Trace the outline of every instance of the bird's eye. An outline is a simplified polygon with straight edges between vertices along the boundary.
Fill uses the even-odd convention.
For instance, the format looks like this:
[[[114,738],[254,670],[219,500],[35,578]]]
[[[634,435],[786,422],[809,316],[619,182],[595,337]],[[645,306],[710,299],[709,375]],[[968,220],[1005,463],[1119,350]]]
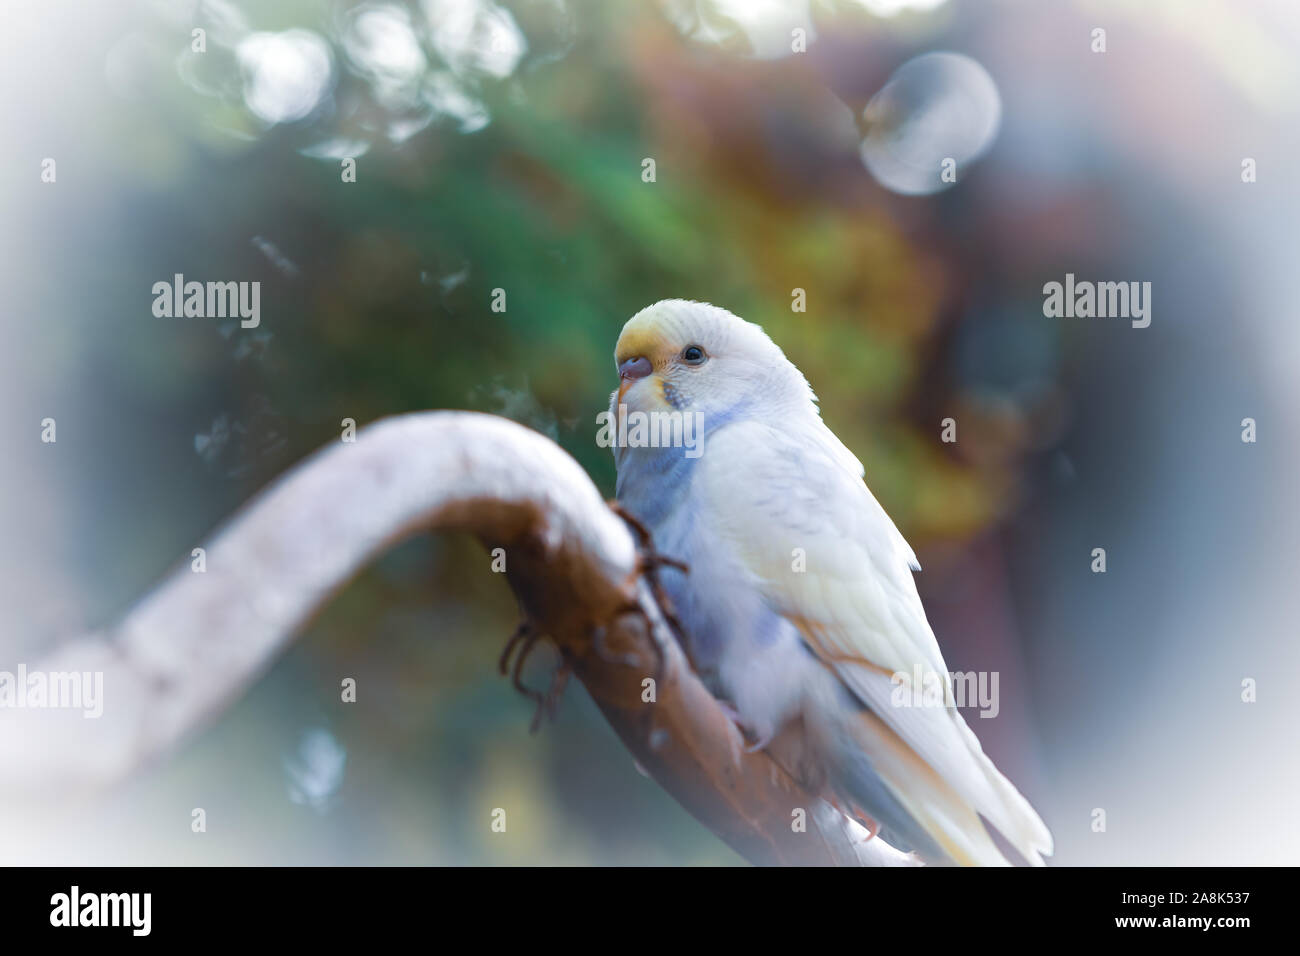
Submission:
[[[707,357],[703,349],[698,346],[692,345],[683,350],[682,355],[682,360],[688,364],[695,365],[703,364]]]

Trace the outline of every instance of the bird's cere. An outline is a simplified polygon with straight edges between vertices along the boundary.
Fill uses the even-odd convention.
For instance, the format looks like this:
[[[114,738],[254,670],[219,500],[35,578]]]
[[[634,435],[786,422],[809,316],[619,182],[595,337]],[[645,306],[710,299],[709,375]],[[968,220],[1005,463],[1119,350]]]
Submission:
[[[616,411],[601,411],[596,417],[598,446],[606,448],[681,448],[685,458],[695,459],[703,455],[704,435],[704,418],[702,412],[686,412],[678,410],[629,411],[627,404],[618,403]]]

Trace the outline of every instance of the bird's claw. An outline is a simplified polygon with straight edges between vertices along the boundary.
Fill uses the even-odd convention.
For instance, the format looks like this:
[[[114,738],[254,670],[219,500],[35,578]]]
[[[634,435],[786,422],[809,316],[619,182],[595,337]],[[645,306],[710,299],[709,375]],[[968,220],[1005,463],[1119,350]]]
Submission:
[[[687,562],[659,553],[655,548],[651,533],[644,523],[616,500],[611,500],[606,503],[631,529],[638,541],[636,573],[644,577],[663,617],[693,669],[698,670],[690,656],[689,646],[682,626],[671,600],[664,589],[658,575],[659,570],[664,567],[670,567],[685,573],[690,572]],[[643,610],[638,605],[634,608],[624,609],[621,613],[639,612],[645,617]],[[652,633],[648,616],[645,620],[648,632]]]
[[[850,806],[852,811],[851,816],[859,822],[868,831],[867,836],[860,842],[864,843],[868,842],[877,836],[881,827],[879,822],[865,812],[855,804]]]
[[[693,666],[682,626],[657,574],[662,567],[671,567],[685,573],[689,570],[685,562],[661,554],[655,549],[651,533],[644,523],[615,500],[610,500],[607,506],[628,525],[638,542],[635,573],[644,578],[662,617],[688,660]],[[655,654],[653,677],[656,687],[661,686],[666,666],[666,659],[649,615],[638,599],[617,611],[618,616],[632,614],[641,618]],[[647,709],[647,736],[653,732],[653,710]]]
[[[721,700],[717,700],[718,706],[740,732],[743,738],[747,740],[754,732],[748,727],[746,722],[736,708],[728,702]],[[775,734],[771,732],[764,734],[760,734],[754,744],[747,743],[743,749],[745,753],[750,754],[764,750],[771,742]]]
[[[540,727],[544,716],[549,715],[553,721],[558,715],[558,706],[571,673],[571,667],[567,660],[561,662],[552,677],[551,684],[545,693],[534,690],[526,686],[522,681],[524,663],[543,635],[531,621],[525,618],[508,641],[498,662],[499,672],[503,675],[510,674],[512,685],[522,694],[535,702],[536,708],[530,724],[530,732],[535,734]]]

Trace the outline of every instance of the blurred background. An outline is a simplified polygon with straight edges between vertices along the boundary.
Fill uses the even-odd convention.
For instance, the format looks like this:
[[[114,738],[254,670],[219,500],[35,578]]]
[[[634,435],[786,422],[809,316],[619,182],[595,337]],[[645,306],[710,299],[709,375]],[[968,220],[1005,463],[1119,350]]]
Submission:
[[[993,758],[1039,809],[1057,838],[1057,864],[1300,863],[1298,648],[1300,337],[1294,302],[1300,208],[1300,9],[1290,1],[665,0],[169,0],[92,3],[10,3],[0,38],[4,349],[0,358],[0,670],[33,661],[58,638],[112,623],[260,487],[340,432],[340,423],[435,407],[499,412],[552,436],[612,495],[613,458],[595,444],[596,418],[615,383],[611,349],[624,320],[667,296],[707,300],[762,324],[814,384],[829,425],[866,464],[868,482],[920,555],[918,583],[951,670],[999,671],[1000,714],[967,717]],[[556,722],[529,736],[530,707],[494,669],[517,615],[508,587],[473,540],[424,537],[399,547],[346,588],[248,696],[174,758],[96,804],[1,823],[0,860],[57,863],[729,864],[743,862],[638,771],[579,685],[571,685]],[[152,285],[173,277],[261,282],[261,323],[154,317]],[[1043,317],[1043,284],[1078,279],[1152,282],[1152,322]],[[542,686],[554,661],[537,653],[528,680]],[[492,808],[508,809],[508,834],[489,831]],[[190,833],[191,808],[206,808],[208,834]],[[359,702],[340,704],[339,681],[352,676]],[[39,442],[43,418],[57,419],[57,444]],[[939,440],[946,417],[957,420],[957,443]],[[1245,417],[1257,420],[1258,442],[1241,441]]]

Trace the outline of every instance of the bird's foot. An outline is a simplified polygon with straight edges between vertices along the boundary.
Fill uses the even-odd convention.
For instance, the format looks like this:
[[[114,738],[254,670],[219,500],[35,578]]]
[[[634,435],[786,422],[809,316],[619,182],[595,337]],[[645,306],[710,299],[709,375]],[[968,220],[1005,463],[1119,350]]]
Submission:
[[[881,828],[880,823],[855,804],[850,803],[848,810],[840,806],[839,802],[832,796],[825,796],[826,800],[836,811],[858,823],[868,831],[867,836],[858,842],[865,843],[877,836]]]
[[[758,737],[754,743],[745,743],[744,752],[751,754],[765,749],[771,742],[775,734],[770,731],[765,734],[759,734],[747,723],[737,709],[729,702],[718,699],[717,703],[719,707],[738,729],[743,737],[747,742],[751,737]]]
[[[557,717],[559,703],[572,671],[568,661],[562,661],[553,676],[548,690],[544,693],[528,688],[522,681],[525,662],[543,635],[529,619],[525,618],[508,641],[499,660],[498,669],[503,676],[509,673],[513,685],[517,691],[535,702],[536,708],[530,724],[530,732],[536,733],[548,713],[553,721]]]
[[[623,520],[632,531],[638,542],[635,573],[644,578],[664,619],[694,670],[698,670],[690,656],[689,644],[672,602],[662,585],[658,574],[661,568],[670,567],[685,573],[689,573],[689,566],[681,560],[664,555],[656,550],[651,533],[645,524],[614,498],[606,502],[611,510]],[[644,611],[638,607],[623,612]],[[648,628],[651,624],[647,617],[645,622]]]
[[[743,730],[741,717],[738,711],[729,703],[722,700],[717,701],[719,707],[728,718],[735,724]]]
[[[746,751],[744,744],[747,738],[744,722],[739,712],[727,701],[715,698],[716,703],[728,720],[736,727],[739,737],[739,742],[731,738],[732,762],[738,766],[741,762],[742,757]]]
[[[615,499],[611,499],[607,503],[611,510],[623,520],[633,532],[638,542],[637,571],[643,573],[654,572],[663,567],[671,567],[685,573],[689,572],[689,567],[684,561],[662,554],[656,550],[651,532],[644,523]]]
[[[614,499],[606,503],[630,528],[637,541],[636,576],[644,578],[662,618],[692,668],[695,669],[683,628],[672,603],[659,578],[659,571],[664,567],[671,567],[684,573],[689,570],[685,562],[660,554],[655,548],[651,532],[644,523]],[[666,657],[650,616],[638,596],[617,612],[619,617],[631,614],[640,618],[655,654],[652,677],[657,688],[662,685],[666,671]],[[653,733],[653,708],[647,708],[645,726],[647,740]]]
[[[860,842],[865,843],[876,837],[880,830],[880,823],[867,814],[859,807],[855,805],[851,805],[851,817],[857,820],[861,825],[867,829],[868,835]]]

